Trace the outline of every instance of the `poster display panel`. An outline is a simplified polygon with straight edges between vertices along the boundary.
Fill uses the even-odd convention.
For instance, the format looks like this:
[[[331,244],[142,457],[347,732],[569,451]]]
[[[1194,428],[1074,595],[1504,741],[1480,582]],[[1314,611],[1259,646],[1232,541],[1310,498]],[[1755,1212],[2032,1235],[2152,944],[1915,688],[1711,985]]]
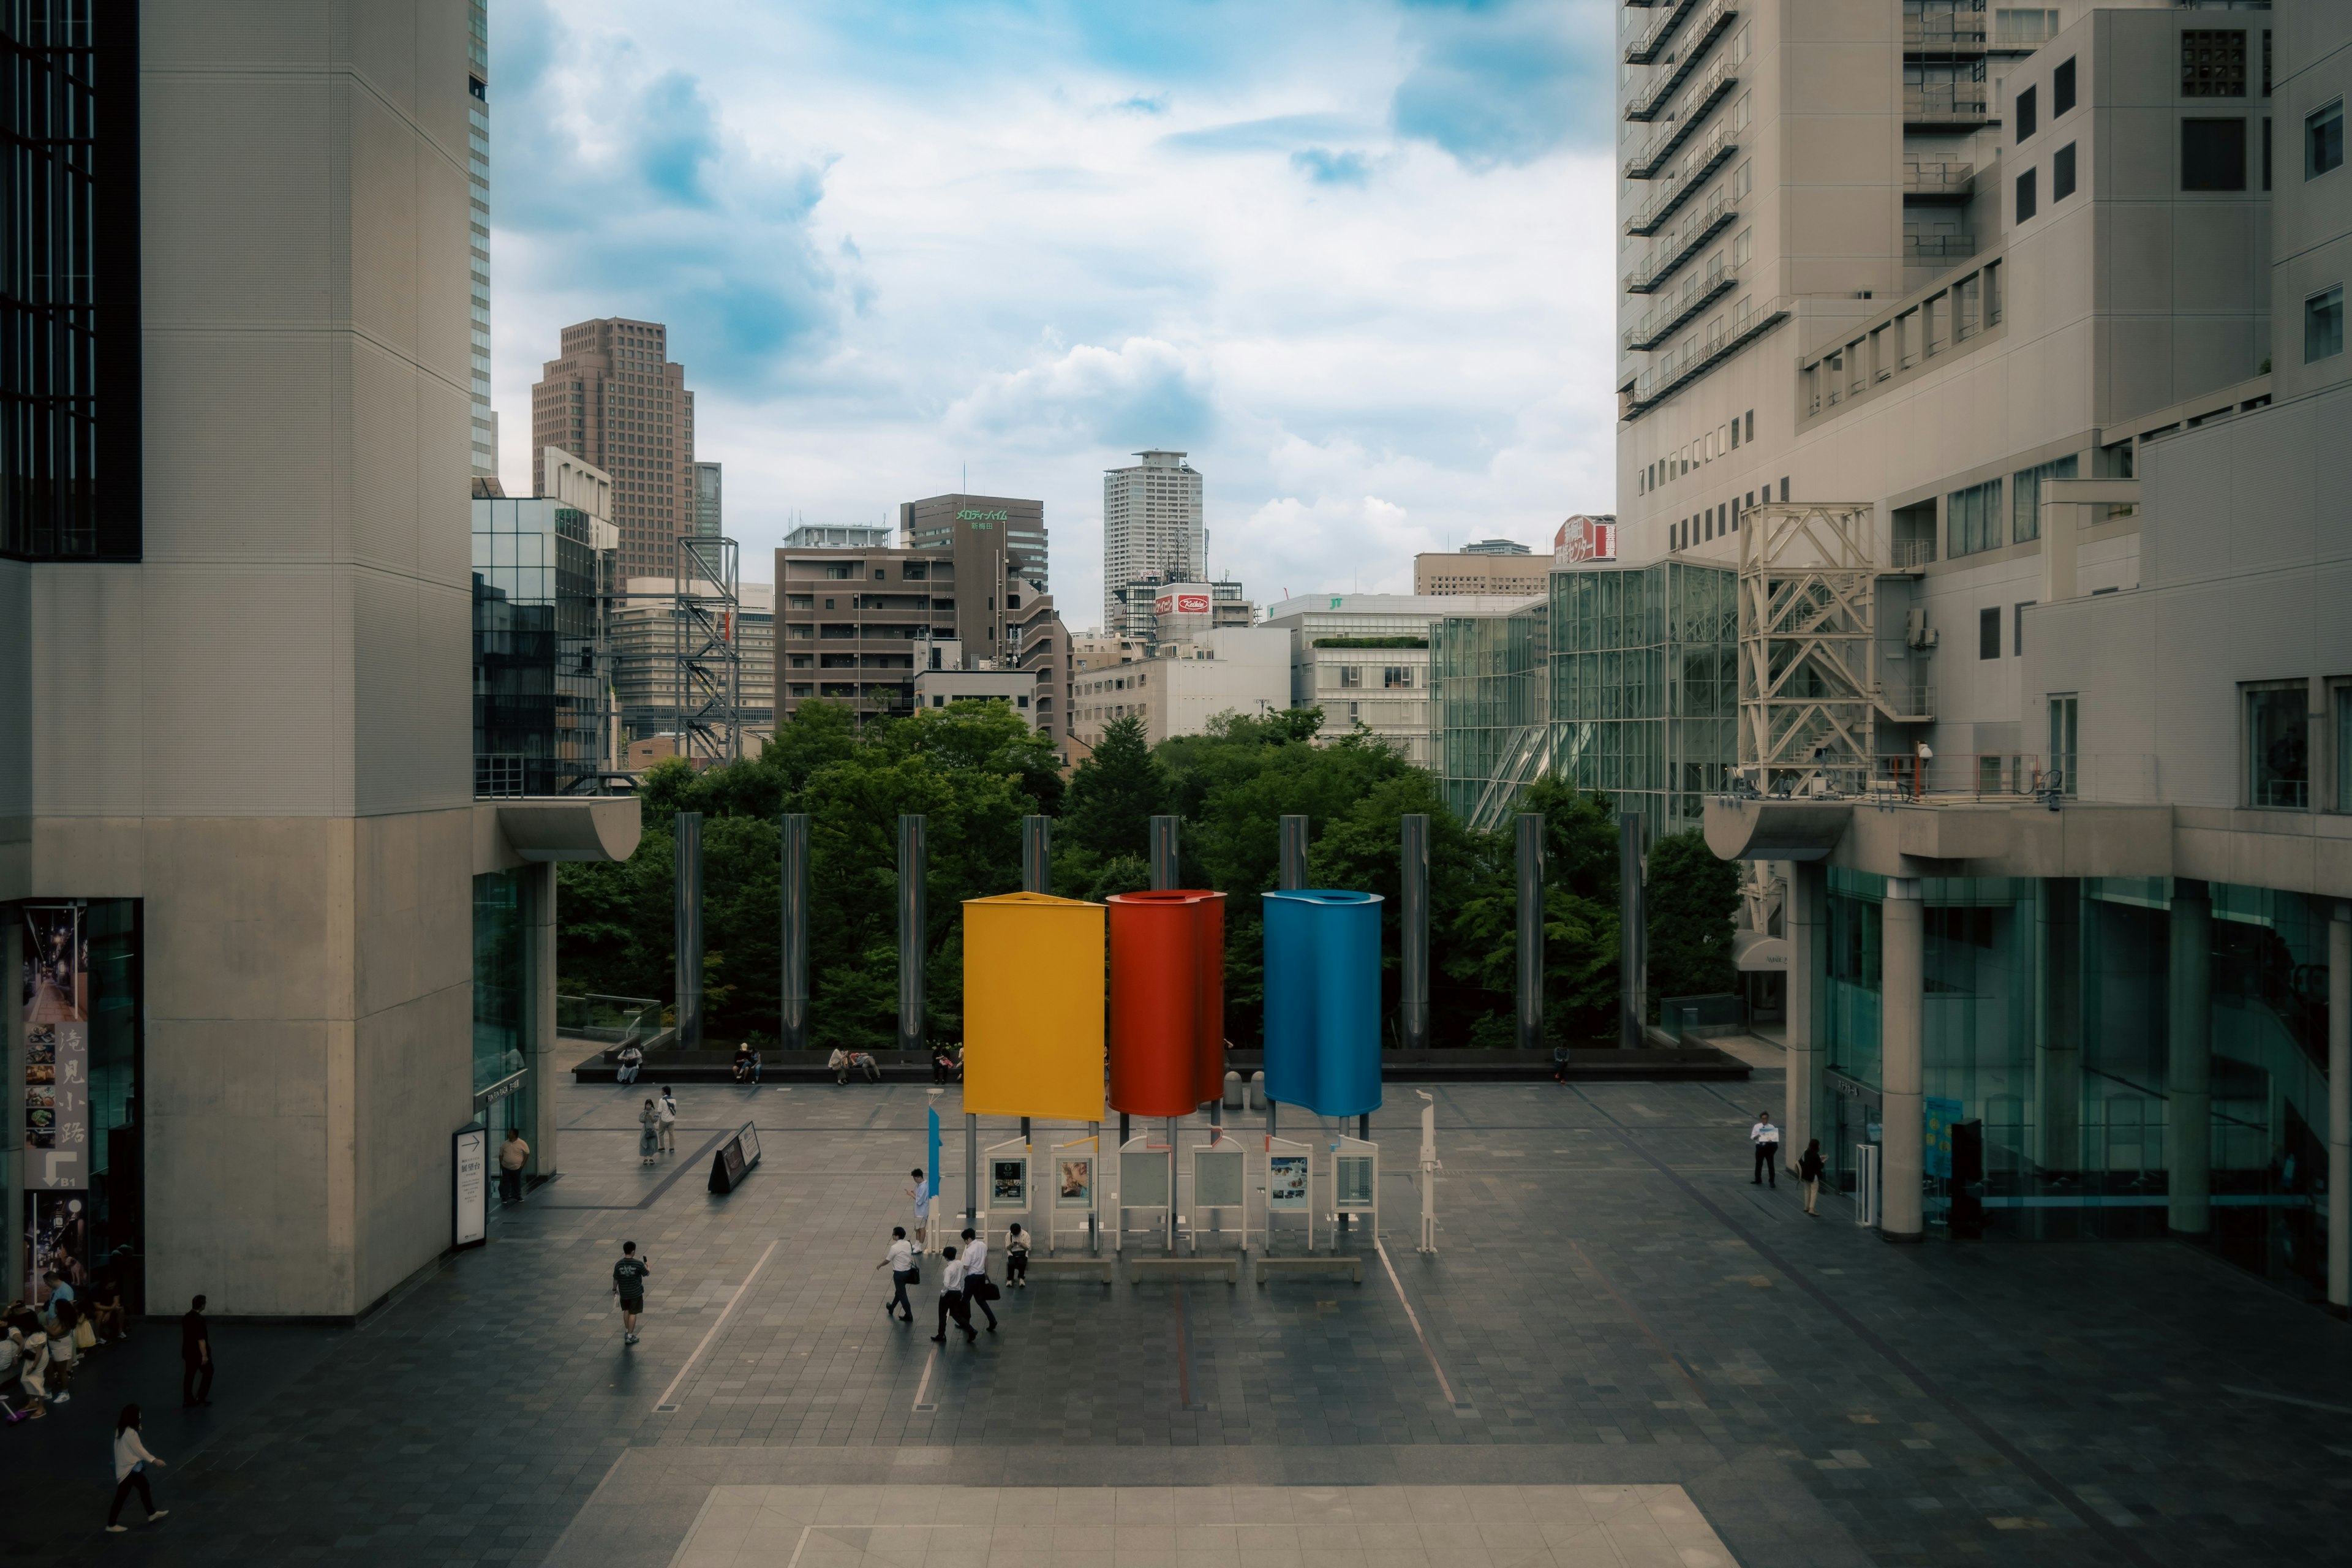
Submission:
[[[488,1149],[488,1131],[484,1128],[475,1125],[454,1133],[452,1140],[453,1208],[453,1247],[466,1247],[483,1244],[487,1235]]]
[[[1340,1212],[1367,1211],[1375,1207],[1376,1160],[1371,1154],[1342,1153],[1335,1156],[1335,1207]]]
[[[1028,1162],[1025,1156],[1006,1157],[992,1155],[989,1161],[988,1208],[992,1213],[1026,1213],[1029,1209],[1028,1181]]]
[[[1197,1209],[1242,1207],[1245,1202],[1246,1168],[1244,1152],[1237,1142],[1195,1149],[1193,1159],[1193,1206]]]
[[[16,1091],[24,1131],[26,1189],[29,1192],[80,1191],[89,1185],[89,1020],[91,1002],[88,942],[82,905],[27,906],[24,910],[26,951],[22,1001],[26,1032],[24,1081]]]
[[[1062,1210],[1086,1210],[1094,1207],[1094,1162],[1091,1156],[1063,1155],[1056,1159],[1056,1182],[1055,1208]]]
[[[1275,1212],[1306,1212],[1309,1205],[1309,1157],[1305,1154],[1273,1154],[1268,1160],[1267,1207]]]
[[[1119,1200],[1122,1207],[1163,1208],[1171,1205],[1171,1163],[1165,1149],[1121,1152]]]

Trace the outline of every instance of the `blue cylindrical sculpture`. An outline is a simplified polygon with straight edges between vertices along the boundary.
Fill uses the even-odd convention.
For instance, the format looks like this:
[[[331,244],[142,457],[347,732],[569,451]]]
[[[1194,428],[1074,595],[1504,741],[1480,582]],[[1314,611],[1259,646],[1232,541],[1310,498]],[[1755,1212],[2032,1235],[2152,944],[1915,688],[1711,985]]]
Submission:
[[[1295,889],[1264,893],[1265,1091],[1268,1100],[1335,1117],[1367,1115],[1381,1105],[1380,1030],[1381,898],[1376,894],[1327,889]]]

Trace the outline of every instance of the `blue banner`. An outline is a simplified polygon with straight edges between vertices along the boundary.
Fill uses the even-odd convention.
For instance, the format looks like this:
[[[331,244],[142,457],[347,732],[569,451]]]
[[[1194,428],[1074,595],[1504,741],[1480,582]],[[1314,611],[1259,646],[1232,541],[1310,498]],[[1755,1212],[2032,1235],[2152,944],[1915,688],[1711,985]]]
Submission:
[[[1304,889],[1263,893],[1265,1099],[1334,1118],[1368,1113],[1381,1108],[1381,896],[1344,890]]]
[[[941,1129],[938,1110],[933,1107],[928,1112],[928,1156],[925,1165],[929,1194],[936,1199],[940,1191]]]
[[[1927,1096],[1923,1098],[1924,1126],[1923,1154],[1924,1174],[1948,1179],[1952,1173],[1952,1126],[1961,1117],[1962,1102],[1955,1099]]]

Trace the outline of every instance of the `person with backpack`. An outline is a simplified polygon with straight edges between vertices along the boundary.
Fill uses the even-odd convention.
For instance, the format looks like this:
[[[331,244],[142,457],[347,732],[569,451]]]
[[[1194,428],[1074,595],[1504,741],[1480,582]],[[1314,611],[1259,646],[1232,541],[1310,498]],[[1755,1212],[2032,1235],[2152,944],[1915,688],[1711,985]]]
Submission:
[[[625,1345],[635,1345],[641,1340],[637,1331],[638,1318],[644,1310],[645,1282],[651,1274],[648,1262],[636,1255],[636,1244],[633,1240],[623,1243],[623,1255],[613,1268],[614,1292],[618,1298],[625,1322]]]
[[[1810,1215],[1817,1215],[1816,1206],[1821,1181],[1825,1168],[1825,1163],[1818,1138],[1810,1141],[1800,1160],[1799,1172],[1804,1193],[1804,1212]]]
[[[669,1086],[663,1086],[656,1105],[660,1119],[658,1130],[661,1152],[674,1154],[676,1151],[676,1127],[677,1117],[677,1106],[673,1090]]]
[[[651,1166],[655,1163],[659,1148],[661,1115],[653,1099],[646,1098],[640,1115],[641,1132],[639,1149],[642,1165]]]
[[[117,1484],[106,1527],[108,1532],[123,1532],[127,1528],[119,1521],[124,1504],[134,1489],[142,1500],[149,1523],[166,1516],[168,1510],[156,1508],[145,1472],[149,1466],[160,1468],[165,1463],[144,1447],[141,1436],[142,1416],[138,1405],[125,1405],[119,1415],[113,1444],[113,1462]]]

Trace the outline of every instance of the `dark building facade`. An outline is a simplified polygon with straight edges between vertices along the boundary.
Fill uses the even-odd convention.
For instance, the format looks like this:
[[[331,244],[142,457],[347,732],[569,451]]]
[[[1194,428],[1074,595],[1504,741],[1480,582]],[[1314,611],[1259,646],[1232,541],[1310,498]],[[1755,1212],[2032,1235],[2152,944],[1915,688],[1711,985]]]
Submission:
[[[473,524],[473,704],[476,795],[485,797],[561,795],[593,789],[604,754],[607,684],[599,623],[599,574],[610,570],[610,552],[597,550],[598,522],[587,513],[549,497],[475,500]]]
[[[1033,584],[1038,593],[1050,592],[1047,536],[1041,500],[950,493],[900,504],[900,543],[914,549],[950,548],[969,569],[977,562],[993,559],[992,576],[1016,575]]]

